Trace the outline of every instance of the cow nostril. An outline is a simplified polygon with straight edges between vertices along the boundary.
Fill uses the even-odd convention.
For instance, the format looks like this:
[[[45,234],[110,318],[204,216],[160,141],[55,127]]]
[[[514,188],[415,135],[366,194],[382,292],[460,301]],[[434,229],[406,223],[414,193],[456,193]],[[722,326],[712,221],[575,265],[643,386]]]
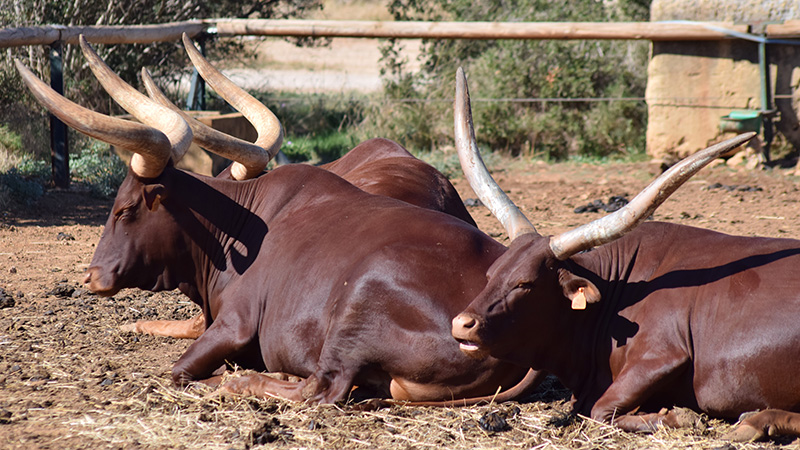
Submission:
[[[471,329],[476,326],[477,320],[473,317],[461,314],[454,319],[454,325],[463,329]]]

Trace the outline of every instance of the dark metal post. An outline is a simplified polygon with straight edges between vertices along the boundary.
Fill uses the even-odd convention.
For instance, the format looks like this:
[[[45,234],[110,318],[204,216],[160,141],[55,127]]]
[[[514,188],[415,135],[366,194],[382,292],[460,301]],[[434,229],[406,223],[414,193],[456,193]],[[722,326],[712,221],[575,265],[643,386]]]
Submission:
[[[205,82],[196,69],[192,73],[190,88],[186,104],[186,110],[205,110]],[[206,41],[209,35],[202,33],[195,36],[195,41],[199,44],[201,53],[204,57],[206,54]]]
[[[66,188],[70,185],[68,131],[67,126],[52,114],[50,114],[51,150],[51,155],[52,177],[55,187]],[[60,41],[55,41],[50,47],[49,55],[50,63],[50,85],[58,93],[63,95],[63,70],[62,47]]]
[[[774,112],[772,109],[770,80],[768,55],[767,50],[767,43],[763,41],[759,43],[759,65],[761,81],[761,114],[763,122],[764,138],[763,154],[768,163],[770,160],[770,149],[771,143],[774,137],[773,129],[772,116]]]

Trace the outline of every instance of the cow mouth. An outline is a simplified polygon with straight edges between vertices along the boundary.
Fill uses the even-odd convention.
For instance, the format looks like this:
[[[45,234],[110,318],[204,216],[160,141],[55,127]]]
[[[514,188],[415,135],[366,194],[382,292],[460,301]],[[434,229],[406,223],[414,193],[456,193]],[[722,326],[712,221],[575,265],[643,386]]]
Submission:
[[[456,339],[459,344],[459,348],[461,352],[470,357],[475,358],[483,358],[488,355],[488,351],[479,344],[473,341],[466,340],[462,339]]]
[[[471,341],[463,340],[458,340],[460,348],[462,351],[469,352],[477,351],[481,348],[480,347],[477,343]]]
[[[94,293],[102,297],[109,297],[113,296],[118,293],[121,289],[98,290],[89,289]]]

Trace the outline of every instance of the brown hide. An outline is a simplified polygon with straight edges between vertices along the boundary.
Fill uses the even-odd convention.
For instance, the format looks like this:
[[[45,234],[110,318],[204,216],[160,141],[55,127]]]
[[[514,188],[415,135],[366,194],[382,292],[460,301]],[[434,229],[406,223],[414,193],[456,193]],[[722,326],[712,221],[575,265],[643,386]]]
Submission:
[[[494,394],[499,387],[508,388],[521,380],[528,369],[491,358],[479,360],[465,356],[449,335],[450,321],[485,285],[485,271],[506,249],[473,226],[451,216],[362,191],[326,170],[304,165],[288,165],[249,181],[238,182],[197,176],[169,167],[156,179],[139,179],[131,173],[122,185],[86,278],[90,288],[108,295],[125,286],[155,290],[180,288],[202,304],[209,328],[189,348],[172,369],[176,384],[207,379],[228,360],[304,377],[300,383],[265,381],[231,383],[238,392],[276,395],[315,402],[333,402],[343,399],[354,383],[375,388],[379,394],[407,400],[446,400]]]
[[[733,418],[746,411],[768,408],[800,411],[800,299],[800,240],[732,236],[707,230],[664,223],[645,223],[619,240],[559,262],[548,247],[547,237],[529,235],[518,238],[489,270],[489,284],[453,323],[453,334],[466,352],[490,355],[557,375],[575,393],[575,411],[599,420],[614,422],[626,429],[648,429],[666,418],[662,415],[624,416],[632,412],[657,412],[661,407],[686,406],[716,417]],[[585,310],[572,310],[564,280],[596,290],[600,297],[591,299]]]
[[[464,205],[458,193],[446,177],[434,167],[415,157],[399,144],[385,138],[372,138],[360,144],[336,161],[321,165],[320,167],[338,175],[357,187],[369,193],[391,197],[421,207],[446,213],[459,218],[472,225],[477,226]],[[218,178],[230,179],[230,166],[218,175]]]
[[[355,186],[369,193],[391,197],[424,208],[443,212],[458,218],[472,225],[477,226],[465,207],[463,201],[447,178],[435,168],[410,154],[406,149],[391,140],[376,137],[358,145],[341,158],[320,167],[340,176]]]
[[[321,167],[344,178],[352,184],[369,193],[391,197],[421,207],[446,213],[463,220],[473,226],[477,226],[465,207],[458,193],[446,177],[432,166],[416,158],[400,145],[388,139],[374,138],[361,143],[339,159]],[[195,326],[203,318],[196,318],[189,321],[138,321],[134,324],[123,325],[122,330],[178,338],[196,339],[206,328]],[[232,179],[229,165],[216,177],[222,179]],[[199,304],[203,301],[194,294],[192,290],[183,285],[186,294]]]

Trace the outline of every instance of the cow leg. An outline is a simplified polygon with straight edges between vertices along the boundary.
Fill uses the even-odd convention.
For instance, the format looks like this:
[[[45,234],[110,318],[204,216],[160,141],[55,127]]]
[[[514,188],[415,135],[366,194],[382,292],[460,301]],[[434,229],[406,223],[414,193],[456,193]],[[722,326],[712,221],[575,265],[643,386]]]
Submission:
[[[668,414],[654,414],[628,415],[631,411],[635,411],[655,392],[659,391],[662,386],[672,380],[677,375],[682,372],[690,361],[687,356],[672,349],[660,351],[651,348],[652,353],[659,356],[648,358],[638,355],[629,355],[628,359],[631,363],[624,367],[618,376],[592,408],[591,415],[593,419],[613,424],[627,431],[654,431],[659,425],[674,426],[679,422]],[[664,355],[675,355],[672,359],[666,359]]]
[[[205,330],[205,317],[201,314],[191,319],[183,320],[166,320],[144,321],[138,321],[133,324],[127,324],[120,326],[120,330],[131,332],[158,336],[171,337],[181,339],[197,339]]]
[[[280,397],[291,401],[306,402],[313,404],[326,403],[333,403],[345,399],[347,394],[352,388],[352,376],[324,376],[313,374],[308,378],[297,381],[290,381],[278,379],[263,373],[250,373],[227,379],[219,388],[219,392],[260,397],[264,398],[271,397]]]
[[[756,441],[779,435],[785,435],[800,436],[800,414],[796,413],[779,410],[768,409],[754,414],[740,421],[737,427],[723,438],[738,442]]]
[[[250,373],[227,379],[219,388],[219,392],[250,396],[254,396],[263,398],[272,397],[279,397],[293,401],[303,401],[302,390],[305,380],[297,381],[291,381],[278,379],[262,373]]]
[[[677,408],[669,410],[663,410],[658,413],[650,413],[630,414],[622,415],[614,420],[614,425],[626,431],[641,432],[653,432],[659,426],[664,426],[672,428],[689,428],[698,424],[700,420],[698,414],[690,410],[683,408]]]
[[[258,314],[252,314],[247,310],[230,309],[232,310],[221,310],[217,318],[213,323],[187,350],[175,364],[172,371],[173,380],[176,385],[183,386],[193,381],[199,381],[211,377],[213,373],[227,361],[232,361],[252,342],[255,337],[257,329],[252,320]]]

